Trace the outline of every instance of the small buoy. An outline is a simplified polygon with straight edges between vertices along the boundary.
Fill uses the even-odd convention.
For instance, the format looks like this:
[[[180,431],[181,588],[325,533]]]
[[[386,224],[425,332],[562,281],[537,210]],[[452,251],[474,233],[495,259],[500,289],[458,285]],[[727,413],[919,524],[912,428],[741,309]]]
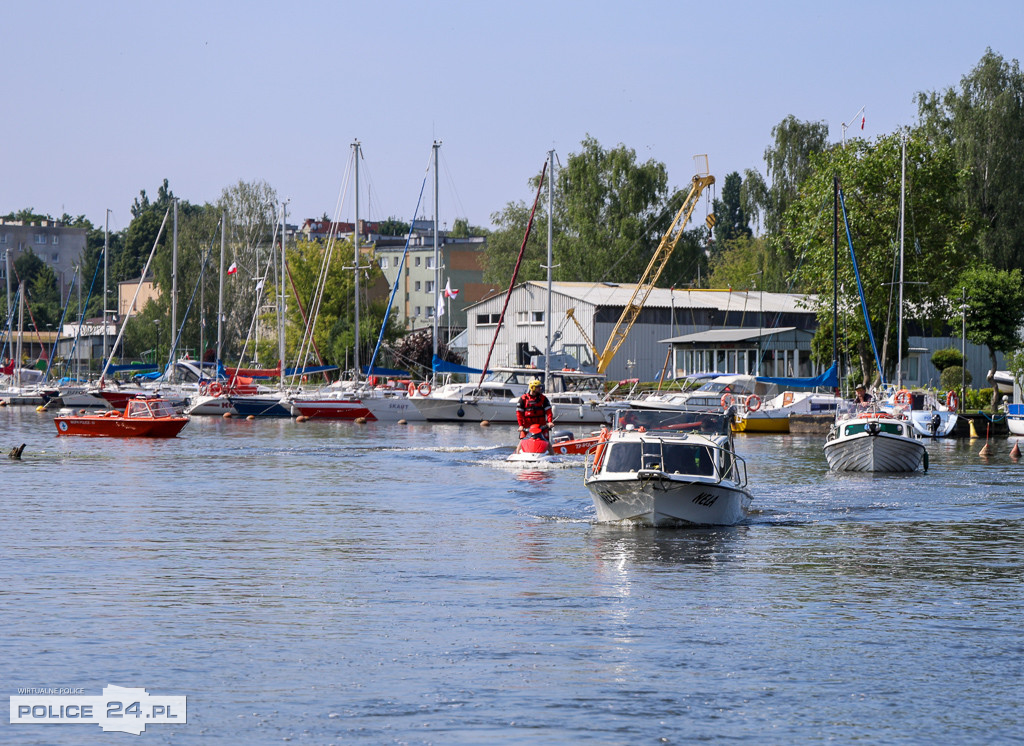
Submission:
[[[226,419],[232,417],[232,413],[229,411],[227,411],[223,413],[222,417]]]
[[[988,457],[990,454],[990,445],[986,441],[986,443],[979,452],[979,456],[984,457]]]
[[[969,435],[971,439],[976,439],[979,437],[973,420],[968,420],[969,424]]]
[[[399,420],[398,420],[397,424],[403,425],[407,424],[407,421],[405,419],[401,419]]]
[[[366,424],[367,420],[365,417],[359,417],[355,419],[355,423],[358,424]]]
[[[44,405],[40,405],[36,407],[36,412],[41,412],[45,411],[45,407]],[[0,406],[2,406],[5,404],[4,400],[0,400]]]
[[[482,420],[480,423],[481,428],[482,427],[489,427],[490,423],[486,420]]]
[[[295,418],[295,422],[298,423],[306,422],[308,419],[308,417],[304,415],[300,415]]]
[[[1010,456],[1012,459],[1017,460],[1021,457],[1021,450],[1019,446],[1019,440],[1015,442],[1015,446],[1011,449]]]
[[[256,419],[255,415],[250,414],[245,418],[249,421],[251,421]]]
[[[3,399],[0,399],[0,407],[7,406],[7,400]]]

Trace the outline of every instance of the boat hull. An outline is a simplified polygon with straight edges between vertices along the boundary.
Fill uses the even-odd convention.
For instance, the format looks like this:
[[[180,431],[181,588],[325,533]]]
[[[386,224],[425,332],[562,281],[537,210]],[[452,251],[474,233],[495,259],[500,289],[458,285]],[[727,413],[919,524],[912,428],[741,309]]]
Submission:
[[[734,432],[757,433],[790,433],[788,413],[778,416],[758,416],[754,413],[737,414],[732,426]]]
[[[359,399],[293,399],[291,404],[292,414],[312,419],[355,420],[361,418],[376,419],[370,411]]]
[[[728,526],[737,524],[747,516],[752,500],[750,493],[744,489],[723,483],[695,481],[682,481],[662,472],[642,472],[635,478],[624,479],[590,478],[586,485],[591,493],[597,514],[597,520],[603,522],[626,521],[655,526],[688,525]]]
[[[926,448],[920,440],[883,433],[872,435],[865,432],[832,440],[826,443],[823,449],[830,468],[836,471],[867,472],[886,472],[895,473],[916,471],[923,464]]]
[[[188,422],[188,417],[177,417],[146,420],[142,419],[136,420],[119,417],[89,416],[74,416],[56,417],[54,421],[58,435],[124,438],[175,438]]]
[[[387,397],[373,397],[361,400],[376,420],[394,422],[404,420],[409,422],[426,420],[409,397],[401,396],[389,396]]]
[[[272,397],[240,397],[230,396],[228,398],[231,405],[239,416],[246,417],[250,416],[259,417],[291,417],[291,410],[290,405],[286,405],[281,399]]]

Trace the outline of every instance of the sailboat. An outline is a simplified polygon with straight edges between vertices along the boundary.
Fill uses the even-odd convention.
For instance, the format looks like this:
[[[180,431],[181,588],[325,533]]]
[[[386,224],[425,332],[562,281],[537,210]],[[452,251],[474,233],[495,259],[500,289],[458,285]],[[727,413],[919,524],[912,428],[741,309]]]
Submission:
[[[864,404],[847,404],[837,410],[836,419],[822,448],[830,469],[835,471],[874,472],[914,472],[923,464],[926,471],[928,466],[926,448],[910,420],[902,411],[884,409],[875,402]],[[837,359],[838,257],[838,213],[843,196],[837,176],[834,180],[834,285],[833,340],[834,363]],[[858,286],[860,282],[844,205],[843,216]],[[872,348],[875,346],[864,299],[861,293],[862,307]]]

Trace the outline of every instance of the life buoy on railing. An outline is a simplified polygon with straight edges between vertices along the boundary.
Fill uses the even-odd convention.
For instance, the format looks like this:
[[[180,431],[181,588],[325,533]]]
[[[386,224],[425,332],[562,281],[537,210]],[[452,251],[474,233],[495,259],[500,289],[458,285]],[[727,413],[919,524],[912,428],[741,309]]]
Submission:
[[[427,381],[423,381],[418,385],[417,390],[420,395],[426,397],[431,393],[431,384]]]
[[[214,382],[208,385],[207,391],[209,395],[214,397],[218,396],[223,392],[223,388],[221,384],[217,382]]]
[[[410,381],[407,386],[407,391],[409,396],[413,396],[416,392],[416,386],[414,382]]]
[[[952,411],[958,410],[959,406],[959,398],[956,392],[951,390],[947,393],[946,400],[946,404],[947,410]]]
[[[754,412],[758,411],[761,405],[761,400],[759,396],[755,394],[750,394],[746,399],[745,403],[746,407],[749,412]]]
[[[728,409],[734,404],[735,400],[734,396],[729,393],[725,393],[721,398],[720,402],[723,409]]]
[[[208,381],[203,381],[199,383],[198,391],[200,395],[207,395],[208,385]]]
[[[895,398],[895,403],[905,405],[909,404],[911,400],[911,396],[909,390],[901,389],[896,393]]]

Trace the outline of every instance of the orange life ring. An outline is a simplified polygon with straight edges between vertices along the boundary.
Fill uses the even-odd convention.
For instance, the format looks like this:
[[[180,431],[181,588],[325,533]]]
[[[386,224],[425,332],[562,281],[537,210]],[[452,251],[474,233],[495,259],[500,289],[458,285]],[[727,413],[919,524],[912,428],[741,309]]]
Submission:
[[[207,391],[210,396],[216,397],[223,393],[223,388],[221,384],[217,382],[214,382],[208,385]]]
[[[905,389],[900,389],[896,394],[895,399],[895,403],[904,405],[909,404],[911,400],[911,396],[909,391]]]
[[[423,381],[418,385],[417,390],[420,395],[426,397],[431,393],[431,384],[427,381]]]
[[[951,389],[947,394],[946,400],[946,404],[947,410],[952,411],[958,410],[959,406],[959,398],[956,392]]]
[[[407,391],[409,396],[413,396],[416,392],[416,386],[414,382],[410,381],[407,386]]]
[[[729,409],[734,403],[735,399],[733,395],[729,393],[725,393],[721,398],[720,403],[723,409]]]
[[[755,394],[750,394],[746,399],[745,403],[746,407],[749,412],[754,412],[758,411],[761,405],[761,400],[759,396]]]

